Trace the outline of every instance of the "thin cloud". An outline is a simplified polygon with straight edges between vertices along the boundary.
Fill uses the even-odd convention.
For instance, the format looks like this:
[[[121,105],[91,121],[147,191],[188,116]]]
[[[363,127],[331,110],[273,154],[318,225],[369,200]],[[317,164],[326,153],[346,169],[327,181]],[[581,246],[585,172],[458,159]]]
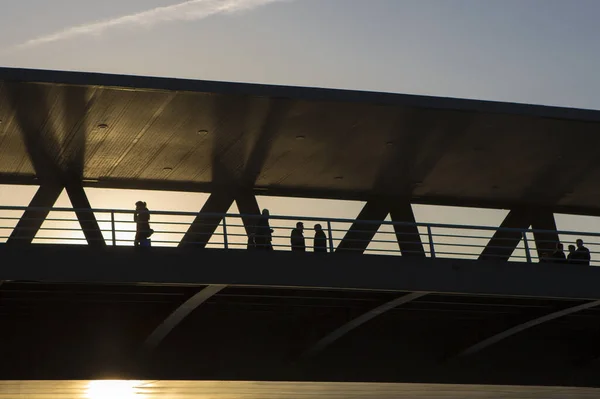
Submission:
[[[145,11],[87,24],[67,28],[61,31],[31,39],[14,47],[20,49],[29,48],[75,38],[81,36],[100,35],[112,29],[122,27],[150,27],[158,24],[182,21],[194,21],[203,19],[216,14],[228,14],[247,10],[285,0],[190,0],[173,5],[153,8]]]

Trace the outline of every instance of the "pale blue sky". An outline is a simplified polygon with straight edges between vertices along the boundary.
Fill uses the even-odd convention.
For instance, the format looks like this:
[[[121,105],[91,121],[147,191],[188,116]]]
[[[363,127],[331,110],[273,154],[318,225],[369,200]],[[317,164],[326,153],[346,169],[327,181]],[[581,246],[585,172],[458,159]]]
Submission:
[[[179,3],[184,0],[3,0],[0,18],[0,34],[4,39],[0,48],[0,66],[102,72],[369,90],[446,96],[600,109],[600,43],[600,0],[297,0],[279,1],[234,14],[216,14],[193,21],[167,21],[144,27],[124,24],[107,29],[96,35],[72,35],[65,39],[23,48],[15,46],[77,26],[105,21]],[[415,207],[417,221],[498,226],[506,212],[465,210],[437,207]],[[275,214],[298,213],[302,216],[327,216],[334,208],[336,217],[354,218],[363,204],[304,203],[304,207],[289,199],[263,199],[260,205],[271,207]],[[201,208],[206,196],[195,198],[182,194],[145,193],[144,198],[153,209],[170,209],[174,203],[180,210],[195,211]],[[122,192],[119,196],[88,192],[93,207],[129,208],[140,193]],[[600,220],[558,216],[559,229],[600,231]],[[199,8],[233,0],[196,0]],[[34,192],[24,187],[22,206]],[[63,195],[57,206],[69,206],[68,199]],[[270,0],[236,0],[240,3]]]
[[[85,36],[0,54],[0,65],[8,66],[95,71],[233,81],[242,81],[361,89],[546,104],[600,109],[600,80],[595,76],[600,68],[600,22],[600,0],[288,0],[274,3],[232,15],[215,15],[198,21],[165,23],[146,28],[134,27],[117,27],[98,36]],[[175,4],[182,0],[4,0],[0,21],[0,33],[6,48],[65,28]]]

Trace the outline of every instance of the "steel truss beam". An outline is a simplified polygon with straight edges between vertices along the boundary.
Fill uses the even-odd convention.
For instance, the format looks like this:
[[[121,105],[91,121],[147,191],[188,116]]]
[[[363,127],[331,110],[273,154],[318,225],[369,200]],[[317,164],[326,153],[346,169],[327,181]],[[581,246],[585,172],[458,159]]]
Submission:
[[[252,193],[242,193],[234,194],[223,192],[216,192],[210,195],[210,196],[182,239],[179,245],[181,247],[205,248],[222,221],[222,215],[226,214],[235,201],[237,203],[240,214],[244,215],[242,219],[247,234],[251,234],[257,222],[260,211],[256,198]],[[250,215],[256,215],[256,217],[248,216]]]
[[[546,322],[581,311],[600,306],[600,300],[594,301],[554,312],[544,316],[536,318],[527,322],[520,324],[502,332],[477,343],[477,344],[471,346],[459,354],[459,356],[465,356],[474,354],[505,339],[510,337],[518,333]]]
[[[389,213],[393,221],[406,224],[394,225],[397,241],[403,256],[425,256],[421,239],[417,227],[414,225],[415,219],[410,203],[398,203],[385,199],[374,199],[367,202],[358,216],[338,246],[336,252],[343,252],[364,253],[370,243]]]
[[[395,224],[394,228],[398,244],[402,254],[402,256],[425,257],[425,253],[418,227],[415,225],[416,221],[412,207],[410,203],[398,203],[392,205],[390,214],[392,221],[401,224]]]
[[[228,193],[222,192],[216,192],[211,194],[197,216],[180,242],[179,247],[186,247],[205,248],[207,244],[217,229],[222,220],[221,214],[227,213],[234,201],[234,196]]]
[[[480,255],[479,259],[504,261],[508,261],[516,248],[523,237],[523,231],[527,230],[530,226],[535,231],[534,236],[538,252],[538,256],[542,257],[542,254],[553,251],[559,241],[554,216],[551,210],[545,209],[539,209],[535,210],[524,208],[516,208],[511,210],[502,223],[499,230],[497,230]]]
[[[261,212],[257,201],[256,196],[251,193],[242,193],[237,196],[236,201],[240,214],[244,215],[242,219],[246,232],[249,235],[253,233],[255,229],[259,219]],[[256,215],[256,217],[248,216],[249,215]]]
[[[68,184],[66,188],[67,193],[74,209],[78,220],[88,244],[93,247],[105,247],[106,243],[101,230],[97,221],[86,194],[82,186],[75,184]]]
[[[49,213],[49,208],[53,207],[64,188],[59,185],[41,185],[38,189],[31,201],[29,205],[29,209],[25,211],[7,241],[7,244],[14,245],[18,245],[31,244],[36,236]]]
[[[145,349],[150,350],[158,346],[167,335],[189,315],[201,305],[213,296],[227,287],[223,285],[210,285],[197,293],[179,306],[153,331],[148,337],[144,343]]]
[[[104,246],[105,242],[81,183],[83,176],[86,132],[84,126],[86,112],[95,99],[95,89],[90,97],[86,97],[86,89],[79,87],[72,87],[67,90],[63,99],[66,105],[72,108],[73,112],[66,114],[60,125],[62,130],[58,132],[52,131],[50,120],[50,110],[43,91],[38,86],[29,86],[25,93],[20,93],[13,87],[9,87],[9,98],[12,106],[15,110],[15,118],[18,125],[28,154],[40,184],[38,191],[30,203],[30,208],[51,208],[65,187],[75,209],[79,208],[76,212],[78,219],[89,245],[96,246]],[[8,242],[31,243],[49,214],[48,210],[31,209],[25,212],[10,237]],[[38,110],[39,118],[32,118],[23,110],[32,108]],[[59,142],[67,143],[61,146]]]
[[[341,326],[321,339],[306,351],[302,356],[304,359],[315,355],[323,350],[339,339],[367,322],[388,311],[418,299],[428,294],[427,292],[417,292],[402,296],[377,307],[363,314]]]
[[[366,249],[390,211],[388,201],[380,200],[372,200],[367,202],[355,221],[345,235],[343,239],[337,247],[336,252],[344,252],[363,253]]]

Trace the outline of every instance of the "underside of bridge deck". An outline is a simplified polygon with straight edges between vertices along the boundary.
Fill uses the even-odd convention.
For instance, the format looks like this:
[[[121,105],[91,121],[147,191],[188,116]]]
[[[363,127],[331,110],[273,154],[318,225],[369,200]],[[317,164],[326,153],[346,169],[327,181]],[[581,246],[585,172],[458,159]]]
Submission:
[[[522,205],[544,206],[556,212],[600,215],[600,193],[596,184],[600,170],[596,151],[599,141],[600,111],[395,94],[172,79],[0,68],[0,119],[3,123],[0,150],[0,183],[42,184],[82,184],[93,187],[214,192],[229,189],[256,190],[269,195],[368,200],[375,195],[400,199],[405,202],[512,209]],[[574,152],[564,145],[565,139],[586,144]]]
[[[73,379],[120,378],[160,380],[231,380],[385,382],[598,386],[598,364],[593,360],[600,352],[597,336],[600,331],[600,314],[594,303],[584,300],[425,293],[260,287],[188,285],[76,284],[25,282],[6,282],[0,287],[1,353],[4,360],[0,365],[0,379]],[[473,351],[467,351],[484,340],[529,322],[563,311],[562,317],[551,318]],[[318,352],[310,350],[320,344]]]

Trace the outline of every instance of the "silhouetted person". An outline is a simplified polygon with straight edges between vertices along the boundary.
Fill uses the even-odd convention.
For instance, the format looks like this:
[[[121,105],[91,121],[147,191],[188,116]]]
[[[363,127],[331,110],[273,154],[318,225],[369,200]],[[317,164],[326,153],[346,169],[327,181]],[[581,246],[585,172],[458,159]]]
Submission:
[[[134,213],[134,221],[136,224],[136,233],[134,241],[134,246],[149,246],[149,238],[154,232],[150,227],[149,223],[150,215],[146,202],[138,201],[136,204],[136,209]]]
[[[303,234],[304,226],[302,222],[298,222],[295,229],[292,230],[291,235],[291,245],[292,251],[302,252],[306,251],[305,239]]]
[[[270,214],[268,209],[264,209],[258,222],[255,231],[254,238],[255,248],[261,250],[272,250],[272,234],[273,230],[270,228],[269,219]]]
[[[562,243],[557,243],[555,251],[552,254],[552,262],[557,263],[566,263],[566,257],[563,248],[564,248]]]
[[[575,245],[569,245],[568,248],[569,254],[568,252],[567,258],[567,262],[570,263],[576,263],[576,249]]]
[[[577,248],[575,252],[575,263],[582,265],[586,265],[589,266],[591,258],[589,249],[584,246],[583,244],[583,240],[579,239],[576,242]]]
[[[248,236],[247,248],[248,250],[252,250],[256,249],[255,237],[254,233],[249,233]]]
[[[543,252],[540,254],[539,263],[548,263],[551,261],[550,254],[547,252]]]
[[[327,251],[327,238],[320,224],[315,224],[314,228],[315,232],[314,241],[313,251],[316,253],[326,253]]]

